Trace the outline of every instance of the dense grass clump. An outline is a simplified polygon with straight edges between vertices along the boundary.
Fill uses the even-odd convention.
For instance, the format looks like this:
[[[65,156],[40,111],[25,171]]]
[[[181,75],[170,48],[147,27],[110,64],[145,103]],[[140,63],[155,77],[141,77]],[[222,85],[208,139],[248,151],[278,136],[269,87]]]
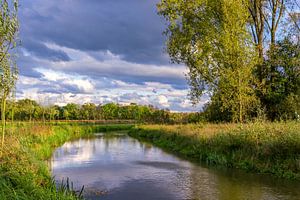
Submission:
[[[28,123],[17,126],[12,126],[8,129],[4,148],[0,157],[0,200],[22,199],[26,200],[30,199],[34,200],[39,199],[53,199],[57,200],[62,199],[76,199],[80,198],[80,191],[76,194],[69,186],[68,181],[58,188],[56,186],[52,178],[45,160],[50,157],[54,149],[69,140],[81,137],[92,137],[94,132],[101,132],[117,130],[124,130],[129,129],[132,125],[98,125],[94,126],[88,125],[78,125],[74,124],[70,125],[61,125],[57,126],[49,125],[33,125]]]
[[[238,168],[256,172],[272,174],[276,176],[291,179],[300,179],[300,123],[294,122],[288,122],[284,123],[261,123],[239,124],[205,124],[183,125],[168,126],[164,125],[152,125],[138,126],[131,130],[129,134],[134,137],[151,142],[158,146],[194,160],[211,164],[221,165],[234,168]]]

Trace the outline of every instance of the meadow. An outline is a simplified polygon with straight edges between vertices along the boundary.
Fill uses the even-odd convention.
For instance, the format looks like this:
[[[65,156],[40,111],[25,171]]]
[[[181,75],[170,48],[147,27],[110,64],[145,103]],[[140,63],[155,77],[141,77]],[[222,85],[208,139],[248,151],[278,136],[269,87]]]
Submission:
[[[241,169],[253,172],[265,173],[282,178],[300,180],[300,122],[255,122],[257,123],[239,124],[211,124],[207,123],[199,124],[177,125],[144,125],[138,126],[130,130],[130,136],[152,143],[171,152],[192,160],[208,164]]]

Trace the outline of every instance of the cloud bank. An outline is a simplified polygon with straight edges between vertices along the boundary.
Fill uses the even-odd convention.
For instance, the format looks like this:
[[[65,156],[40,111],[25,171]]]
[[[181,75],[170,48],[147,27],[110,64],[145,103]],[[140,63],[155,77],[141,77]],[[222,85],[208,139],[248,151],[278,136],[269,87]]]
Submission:
[[[197,107],[193,107],[187,99],[188,88],[186,82],[186,66],[171,64],[169,58],[164,51],[165,38],[162,33],[164,29],[164,21],[156,13],[156,1],[124,0],[79,0],[75,1],[69,0],[53,0],[49,1],[39,0],[21,0],[19,19],[21,25],[20,38],[23,44],[19,49],[20,55],[18,61],[20,69],[20,79],[17,86],[17,98],[32,98],[44,104],[64,104],[72,102],[82,104],[88,102],[99,103],[103,104],[108,102],[149,104],[174,111],[197,111],[208,101],[206,96]]]

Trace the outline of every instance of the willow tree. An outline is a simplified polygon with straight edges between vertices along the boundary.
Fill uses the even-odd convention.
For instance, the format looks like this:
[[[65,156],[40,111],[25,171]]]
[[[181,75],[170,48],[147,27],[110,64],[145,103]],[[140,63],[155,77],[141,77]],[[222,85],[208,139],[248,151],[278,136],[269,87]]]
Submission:
[[[256,50],[250,34],[247,30],[247,25],[249,17],[248,13],[247,0],[195,0],[191,1],[183,0],[163,0],[158,6],[159,12],[169,23],[166,32],[168,37],[167,46],[167,50],[173,62],[183,63],[189,68],[188,78],[190,86],[190,97],[195,104],[206,91],[213,95],[218,95],[222,102],[221,106],[223,110],[229,110],[232,115],[232,120],[241,122],[244,121],[251,104],[255,100],[254,91],[252,86],[253,80],[252,72],[256,62]]]
[[[0,77],[1,81],[0,85],[1,103],[1,108],[2,130],[2,139],[1,144],[3,149],[4,142],[5,128],[6,101],[10,93],[15,86],[16,81],[17,77],[17,67],[14,61],[14,57],[11,52],[14,47],[16,47],[16,38],[19,26],[17,16],[17,12],[18,4],[17,0],[12,1],[8,2],[7,0],[0,0]]]

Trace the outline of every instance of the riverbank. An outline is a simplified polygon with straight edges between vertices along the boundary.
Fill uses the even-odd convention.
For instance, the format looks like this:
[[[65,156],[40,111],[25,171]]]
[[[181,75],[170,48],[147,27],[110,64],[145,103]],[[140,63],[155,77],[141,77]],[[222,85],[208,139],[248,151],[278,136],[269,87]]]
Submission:
[[[175,125],[171,126],[165,125],[144,125],[136,127],[130,130],[129,135],[138,139],[150,142],[160,147],[189,159],[209,164],[227,166],[225,167],[243,169],[251,172],[266,173],[282,178],[300,180],[300,123],[294,122],[280,123],[261,123],[239,124],[209,124],[187,125]]]
[[[7,134],[5,140],[5,144],[2,155],[0,157],[0,200],[22,199],[26,200],[30,199],[34,200],[39,199],[70,199],[70,200],[78,198],[67,184],[57,189],[45,161],[49,158],[55,148],[70,140],[82,137],[92,137],[94,132],[102,132],[120,130],[128,130],[132,125],[78,125],[74,124],[70,125],[59,125],[55,126],[51,125],[40,125],[22,124],[18,126],[12,126],[7,130]]]

